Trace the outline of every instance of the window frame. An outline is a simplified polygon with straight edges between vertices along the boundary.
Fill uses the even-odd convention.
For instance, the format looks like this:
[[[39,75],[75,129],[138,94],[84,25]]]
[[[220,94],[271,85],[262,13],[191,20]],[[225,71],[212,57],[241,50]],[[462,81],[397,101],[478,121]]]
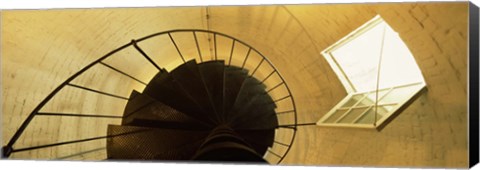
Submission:
[[[397,113],[400,108],[410,101],[413,100],[416,95],[426,87],[424,82],[418,82],[381,89],[378,90],[381,91],[386,90],[387,92],[378,100],[381,101],[382,97],[386,96],[390,93],[396,89],[415,86],[411,96],[403,100],[393,103],[378,104],[377,106],[392,106],[393,108],[389,111],[384,116],[377,120],[376,125],[372,124],[366,124],[346,123],[325,123],[325,121],[329,119],[337,110],[345,110],[353,108],[368,108],[362,113],[362,117],[369,109],[372,109],[376,105],[357,106],[358,102],[352,106],[348,107],[343,107],[347,102],[351,100],[354,95],[363,95],[367,93],[371,93],[374,94],[376,90],[361,92],[350,93],[344,98],[317,122],[317,126],[338,127],[343,127],[366,128],[376,128],[382,125],[393,115]],[[349,115],[348,113],[344,113],[343,116]],[[356,120],[361,119],[361,115],[359,118],[354,119]]]

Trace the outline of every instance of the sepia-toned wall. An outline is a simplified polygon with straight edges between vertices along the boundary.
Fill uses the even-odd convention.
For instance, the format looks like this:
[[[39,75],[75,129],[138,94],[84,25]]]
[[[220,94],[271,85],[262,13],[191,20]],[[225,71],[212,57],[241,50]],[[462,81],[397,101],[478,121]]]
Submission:
[[[271,60],[286,80],[294,96],[298,111],[299,123],[316,122],[347,94],[320,52],[378,14],[399,33],[413,54],[426,80],[427,90],[405,110],[381,131],[310,126],[299,127],[294,144],[282,164],[299,165],[390,166],[400,167],[467,167],[468,160],[467,125],[467,69],[468,3],[464,2],[449,3],[427,3],[331,4],[275,6],[234,6],[163,8],[76,9],[62,10],[23,10],[1,11],[2,120],[2,143],[6,143],[34,107],[56,87],[70,76],[89,63],[133,39],[157,32],[173,29],[208,29],[231,35],[253,46]],[[35,119],[14,147],[18,148],[104,135],[106,130],[105,124],[120,122],[108,119],[41,117]],[[125,101],[92,94],[71,88],[64,91],[44,111],[78,113],[100,113],[110,115],[122,115]],[[12,154],[12,159],[48,159],[95,160],[105,159],[105,141],[100,140],[71,145]],[[142,86],[99,66],[78,79],[75,83],[86,85],[128,97],[132,89],[142,90]],[[130,47],[107,62],[147,81],[154,75],[155,70]],[[139,43],[161,66],[171,69],[178,59],[168,57],[176,55],[175,50],[159,50],[166,47],[161,40]]]

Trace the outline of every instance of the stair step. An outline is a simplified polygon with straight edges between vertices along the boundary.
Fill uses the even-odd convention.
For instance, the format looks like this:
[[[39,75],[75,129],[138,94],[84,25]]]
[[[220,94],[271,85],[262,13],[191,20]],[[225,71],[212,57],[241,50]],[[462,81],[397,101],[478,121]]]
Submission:
[[[269,147],[273,145],[275,133],[275,129],[267,129],[263,130],[240,130],[234,131],[242,138],[260,155],[264,155],[268,148]]]
[[[229,67],[225,67],[224,77],[224,94],[224,116],[228,121],[230,116],[230,111],[234,105],[236,99],[241,89],[243,83],[246,79],[248,77],[248,73],[247,71],[237,67],[231,66]]]
[[[189,94],[182,89],[177,81],[169,74],[165,75],[166,74],[157,74],[150,82],[148,86],[144,89],[143,93],[148,95],[154,99],[167,105],[181,112],[202,122],[214,125],[213,121],[209,119],[198,105],[197,103],[193,101]]]
[[[264,98],[266,96],[261,96],[256,99],[253,103],[246,106],[245,109],[241,110],[235,114],[241,115],[234,118],[232,122],[232,128],[239,129],[269,129],[278,127],[278,122],[275,110],[275,105],[269,100]]]
[[[198,65],[198,68],[204,81],[206,89],[209,94],[210,99],[211,103],[214,107],[214,111],[216,115],[217,120],[221,122],[224,120],[223,115],[224,85],[224,61],[208,61]]]
[[[198,109],[198,114],[205,119],[208,119],[213,122],[218,122],[215,115],[213,103],[205,85],[205,81],[203,80],[198,66],[195,60],[191,60],[181,65],[172,71],[171,72],[172,77],[178,82],[178,88],[183,90],[185,94],[191,98],[191,100],[195,102]]]
[[[251,102],[254,102],[256,98],[264,95],[265,91],[266,90],[262,87],[260,82],[254,78],[250,77],[247,77],[243,82],[236,98],[234,104],[230,110],[230,121],[236,118],[237,117],[242,116],[244,115],[240,115],[241,111],[245,110],[247,105],[251,104]]]
[[[268,129],[277,128],[278,126],[278,120],[276,116],[274,111],[269,111],[267,112],[250,112],[253,114],[249,114],[253,117],[249,117],[245,116],[235,120],[235,121],[231,127],[240,130],[249,130],[247,129],[253,130],[257,130]]]
[[[135,96],[132,100],[127,103],[126,109],[122,121],[122,125],[128,125],[148,127],[154,127],[156,126],[151,126],[152,122],[156,122],[160,128],[166,128],[170,127],[174,129],[175,125],[180,129],[211,129],[212,126],[201,122],[165,104],[154,99],[147,95],[141,94],[133,90],[131,96]]]
[[[122,122],[126,120],[126,119],[130,117],[137,112],[147,106],[156,101],[149,97],[147,98],[139,92],[135,90],[133,90],[130,95],[129,100],[124,110],[124,112]]]
[[[233,128],[246,129],[264,129],[275,128],[278,124],[274,109],[277,107],[269,95],[265,93],[265,86],[262,86],[261,82],[260,82],[254,78],[247,78],[244,82],[240,91],[237,99],[232,109],[230,114],[232,115],[230,121]]]
[[[193,121],[187,122],[170,121],[166,120],[157,120],[149,118],[134,118],[132,121],[125,125],[153,128],[164,129],[176,129],[181,130],[202,131],[207,131],[213,128],[214,127],[207,126],[203,124],[196,122]]]
[[[162,84],[166,79],[169,75],[169,72],[166,70],[162,68],[150,81],[147,85],[145,89],[150,88],[148,89],[153,88],[155,88],[155,84]]]
[[[119,159],[156,160],[162,159],[163,160],[190,160],[205,138],[208,134],[208,131],[191,131],[181,130],[159,129],[141,127],[129,126],[109,125],[107,131],[108,135],[113,137],[107,139],[107,159]]]

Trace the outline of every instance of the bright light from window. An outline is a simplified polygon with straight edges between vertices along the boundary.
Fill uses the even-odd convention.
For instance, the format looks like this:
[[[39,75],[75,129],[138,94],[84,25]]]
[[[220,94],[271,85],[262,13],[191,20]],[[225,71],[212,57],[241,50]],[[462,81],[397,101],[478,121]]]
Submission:
[[[339,65],[344,71],[346,76],[350,81],[352,87],[357,91],[365,91],[372,90],[376,88],[377,69],[380,51],[380,48],[382,40],[383,24],[379,24],[376,26],[359,36],[340,47],[335,50],[331,51],[333,58],[337,61]]]

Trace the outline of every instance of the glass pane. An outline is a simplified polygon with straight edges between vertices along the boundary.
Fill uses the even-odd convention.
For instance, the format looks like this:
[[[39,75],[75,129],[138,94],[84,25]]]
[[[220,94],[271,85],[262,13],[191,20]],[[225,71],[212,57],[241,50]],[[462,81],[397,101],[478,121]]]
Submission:
[[[361,101],[356,105],[358,106],[370,106],[375,105],[376,97],[376,92],[369,92],[371,93],[366,93],[367,97],[366,97]],[[377,93],[379,93],[378,98],[379,99],[380,99],[390,90],[388,89],[383,89],[385,90],[381,90]]]
[[[413,56],[405,44],[394,30],[390,29],[392,28],[387,25],[385,35],[385,43],[384,41],[382,60],[380,74],[380,88],[384,88],[417,82],[424,82],[423,77],[419,68]]]
[[[365,100],[361,102],[364,103],[364,105],[374,105],[376,100],[376,92],[373,92],[369,93]],[[388,93],[389,89],[385,89],[383,90],[379,90],[378,95],[378,99],[381,99],[384,95]]]
[[[376,87],[379,60],[382,56],[380,71],[379,84],[380,89],[417,82],[424,82],[421,72],[413,56],[408,48],[399,36],[389,25],[382,21],[382,22],[357,36],[331,52],[333,57],[348,79],[357,91],[365,91],[374,90]]]
[[[372,108],[371,108],[356,122],[354,123],[361,124],[373,124],[375,119],[375,110]],[[386,113],[381,111],[383,110],[382,109],[378,109],[378,112],[382,112],[383,113],[377,114],[377,119],[376,119],[377,121],[382,118],[382,114],[383,115]]]
[[[397,88],[394,89],[381,100],[380,99],[379,104],[398,103],[402,102],[413,96],[423,85],[412,85],[414,86],[409,86]]]
[[[367,91],[372,90],[376,88],[377,70],[380,53],[380,47],[381,47],[383,31],[386,24],[382,22],[350,41],[345,44],[336,50],[332,51],[334,58],[340,66],[340,67],[353,85],[357,91]]]
[[[385,110],[387,111],[385,112],[391,112],[392,111],[395,106],[396,108],[396,105],[389,105],[387,106],[382,106],[381,108]]]
[[[355,103],[356,103],[360,100],[366,95],[363,94],[356,94],[358,95],[353,95],[346,103],[341,106],[344,107],[350,107],[355,105]]]
[[[335,123],[336,120],[344,114],[342,113],[344,113],[348,110],[335,110],[333,114],[327,119],[323,122],[326,123]]]
[[[339,123],[353,123],[354,120],[369,108],[360,108],[358,109],[352,109],[344,118],[339,121]]]
[[[374,98],[370,98],[370,95],[367,97],[358,104],[358,106],[367,106],[374,105],[375,103],[375,96]]]

